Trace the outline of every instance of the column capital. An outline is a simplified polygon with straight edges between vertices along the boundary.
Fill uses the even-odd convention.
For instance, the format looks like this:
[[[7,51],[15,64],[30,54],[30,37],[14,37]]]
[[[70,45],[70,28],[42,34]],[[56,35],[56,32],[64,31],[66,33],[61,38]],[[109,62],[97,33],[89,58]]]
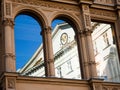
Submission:
[[[85,29],[84,31],[85,35],[90,36],[91,35],[93,31],[88,29]]]
[[[82,31],[81,29],[77,34],[81,35],[79,36],[81,37],[85,36],[84,33],[83,29]]]
[[[89,62],[84,62],[85,67],[86,66],[91,65],[93,64],[96,65],[96,62],[94,61],[87,61]]]
[[[47,26],[42,29],[44,30],[52,30],[52,27],[51,26]]]
[[[48,63],[54,63],[54,60],[53,59],[49,59],[45,61]]]
[[[51,26],[47,26],[43,28],[42,29],[42,30],[40,34],[42,35],[44,33],[51,33],[52,29],[52,27]]]
[[[77,33],[82,37],[83,36],[90,36],[93,31],[88,29],[84,29],[86,30],[82,30]]]
[[[15,58],[15,55],[12,53],[7,53],[3,55],[5,56],[3,57],[10,57]]]
[[[3,25],[8,26],[12,26],[13,27],[14,26],[14,22],[13,19],[9,18],[7,18],[3,20],[2,23]]]

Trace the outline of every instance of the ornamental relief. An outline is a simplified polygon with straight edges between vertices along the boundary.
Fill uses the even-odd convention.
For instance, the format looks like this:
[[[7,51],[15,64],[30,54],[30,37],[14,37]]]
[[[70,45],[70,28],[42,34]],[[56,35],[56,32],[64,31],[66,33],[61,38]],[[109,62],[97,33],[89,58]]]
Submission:
[[[114,5],[115,1],[116,0],[94,0],[94,3],[101,4],[110,5]]]
[[[11,4],[9,3],[7,3],[5,4],[6,8],[6,15],[10,16],[11,14]]]
[[[120,90],[120,87],[114,86],[103,86],[102,90]]]
[[[100,10],[94,9],[90,9],[91,18],[92,17],[101,18],[105,19],[109,19],[116,20],[117,18],[115,17],[117,17],[115,13],[111,11]]]
[[[96,89],[94,90],[101,90],[102,86],[101,84],[96,84],[94,88]]]
[[[18,3],[19,4],[25,4],[34,5],[32,6],[36,5],[38,7],[39,5],[41,9],[41,7],[51,9],[49,8],[54,9],[52,8],[56,9],[60,9],[70,11],[75,11],[79,12],[80,10],[78,6],[72,5],[68,5],[61,3],[63,4],[59,3],[60,4],[53,2],[51,2],[43,0],[9,0],[16,4]]]
[[[13,79],[8,79],[8,88],[10,89],[14,89],[15,87],[15,80]]]

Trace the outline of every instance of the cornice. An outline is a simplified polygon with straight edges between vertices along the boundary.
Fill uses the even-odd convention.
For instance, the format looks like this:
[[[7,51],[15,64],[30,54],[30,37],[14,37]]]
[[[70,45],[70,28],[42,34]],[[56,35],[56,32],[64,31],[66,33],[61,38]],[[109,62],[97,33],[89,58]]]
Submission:
[[[92,4],[93,2],[93,0],[78,0],[78,3],[81,4]]]
[[[50,1],[62,3],[71,4],[78,5],[78,0],[52,0]]]

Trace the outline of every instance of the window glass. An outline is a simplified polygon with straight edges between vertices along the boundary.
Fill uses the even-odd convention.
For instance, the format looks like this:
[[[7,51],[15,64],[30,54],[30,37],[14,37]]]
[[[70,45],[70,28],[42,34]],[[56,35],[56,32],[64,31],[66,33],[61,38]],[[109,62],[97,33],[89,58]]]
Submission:
[[[118,55],[116,43],[114,42],[116,42],[115,39],[115,35],[113,31],[113,26],[112,28],[111,24],[102,23],[96,22],[92,22],[92,28],[93,30],[92,37],[94,49],[95,59],[96,62],[97,74],[99,78],[103,78],[106,81],[120,82],[120,67]]]
[[[80,69],[79,62],[78,54],[77,43],[75,39],[75,32],[73,27],[66,21],[59,19],[57,19],[53,21],[51,26],[53,27],[52,38],[53,49],[54,59],[55,71],[56,77],[68,78],[75,79],[81,79]]]

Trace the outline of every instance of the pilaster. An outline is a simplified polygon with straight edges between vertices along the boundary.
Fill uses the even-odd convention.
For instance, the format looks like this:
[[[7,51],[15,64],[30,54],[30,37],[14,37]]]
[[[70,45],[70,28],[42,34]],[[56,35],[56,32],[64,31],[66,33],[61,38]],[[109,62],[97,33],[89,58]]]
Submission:
[[[45,67],[45,75],[48,77],[55,76],[55,72],[54,63],[53,51],[52,42],[52,37],[51,32],[52,30],[50,26],[43,28],[42,32],[43,40],[43,47],[44,53]]]
[[[80,69],[81,73],[82,79],[89,79],[90,78],[89,71],[89,67],[90,66],[86,65],[87,61],[87,59],[86,55],[87,57],[86,50],[85,43],[86,45],[85,40],[85,36],[83,32],[84,31],[81,31],[76,33],[76,38],[78,45],[78,51],[79,57],[80,67],[81,71]]]
[[[91,37],[92,32],[91,27],[91,20],[89,6],[90,5],[84,4],[81,5],[82,9],[83,21],[83,33],[82,33],[84,37],[85,48],[84,51],[86,51],[85,62],[84,63],[85,67],[89,68],[89,70],[85,71],[89,73],[88,75],[90,75],[86,77],[89,79],[90,78],[96,77],[97,76],[96,69],[96,65],[95,61],[94,52],[92,40],[92,35]]]
[[[4,39],[4,54],[3,52],[4,56],[3,54],[4,62],[4,66],[5,64],[4,69],[4,71],[9,72],[15,72],[16,71],[15,62],[15,54],[14,50],[15,52],[14,47],[14,36],[13,38],[14,34],[13,32],[15,31],[13,31],[14,23],[12,19],[8,18],[7,17],[4,21],[3,19],[2,25],[3,23],[3,27]]]

